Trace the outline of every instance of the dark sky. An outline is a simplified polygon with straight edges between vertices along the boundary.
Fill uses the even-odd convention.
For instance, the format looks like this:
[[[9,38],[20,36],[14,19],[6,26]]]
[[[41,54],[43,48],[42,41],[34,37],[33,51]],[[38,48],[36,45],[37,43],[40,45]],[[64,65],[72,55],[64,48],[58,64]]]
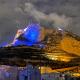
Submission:
[[[4,44],[4,42],[9,42],[7,43],[11,42],[14,37],[15,33],[16,33],[17,29],[23,28],[29,23],[33,22],[37,22],[41,24],[42,25],[49,27],[60,27],[68,30],[80,36],[80,0],[0,0],[0,44]]]

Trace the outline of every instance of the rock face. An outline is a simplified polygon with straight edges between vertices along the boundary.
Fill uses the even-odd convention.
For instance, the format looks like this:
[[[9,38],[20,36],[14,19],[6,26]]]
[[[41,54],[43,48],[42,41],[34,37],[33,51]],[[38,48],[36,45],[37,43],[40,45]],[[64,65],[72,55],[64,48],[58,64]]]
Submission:
[[[60,68],[62,65],[63,64],[64,66],[64,61],[67,65],[69,62],[71,67],[71,65],[74,66],[73,64],[78,65],[76,64],[80,64],[79,61],[80,63],[80,53],[79,55],[80,50],[79,46],[80,42],[80,38],[74,34],[71,33],[64,30],[58,29],[52,29],[48,28],[50,29],[47,28],[46,30],[46,28],[42,31],[45,32],[44,39],[40,42],[32,46],[23,46],[23,45],[15,47],[11,46],[11,47],[2,48],[0,49],[0,53],[2,61],[2,63],[6,63],[4,62],[9,63],[5,61],[8,60],[10,63],[11,65],[11,61],[12,61],[17,64],[18,63],[20,62],[20,66],[21,64],[20,60],[24,61],[22,62],[26,64],[27,64],[27,60],[28,60],[35,64],[37,63],[37,64],[41,63],[38,61],[43,60],[42,63],[42,65],[46,64],[47,66],[47,64],[52,66],[56,63],[57,65],[61,65]],[[44,46],[43,48],[37,47],[41,44],[45,45]],[[8,58],[10,55],[10,59]],[[46,61],[50,61],[49,63]],[[38,45],[38,46],[35,45],[39,44]],[[43,34],[42,32],[41,35]],[[7,56],[6,54],[7,52]],[[41,55],[41,59],[40,57]],[[60,62],[62,63],[59,63]]]
[[[76,58],[77,55],[79,58],[80,54],[79,55],[80,51],[80,37],[79,37],[72,33],[68,32],[64,30],[65,31],[54,30],[54,32],[50,33],[48,36],[48,38],[45,49],[46,54],[46,58],[47,57],[50,59],[55,60],[59,60],[67,62],[71,60],[72,59]]]
[[[74,34],[64,30],[60,29],[57,29],[53,28],[55,29],[45,28],[41,27],[40,29],[39,40],[41,40],[41,42],[38,42],[40,43],[34,45],[34,46],[38,45],[38,47],[41,43],[42,44],[46,47],[43,48],[45,52],[45,56],[52,60],[56,60],[63,61],[67,62],[75,58],[80,56],[79,52],[80,54],[80,37],[79,37]]]
[[[61,42],[61,48],[65,51],[69,53],[70,53],[80,56],[80,41],[77,40],[69,36],[65,37],[64,37]]]

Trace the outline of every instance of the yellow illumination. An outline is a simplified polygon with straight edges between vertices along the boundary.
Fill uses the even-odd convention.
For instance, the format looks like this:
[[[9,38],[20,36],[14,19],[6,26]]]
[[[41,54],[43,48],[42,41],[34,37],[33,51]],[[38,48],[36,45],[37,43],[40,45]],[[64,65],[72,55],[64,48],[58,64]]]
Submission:
[[[80,77],[80,73],[73,73],[72,76],[76,77]]]
[[[73,54],[80,56],[80,41],[77,41],[76,39],[69,37],[64,37],[61,42],[61,49],[62,49],[67,52]]]
[[[41,74],[46,73],[52,73],[54,71],[49,67],[41,67],[40,70],[41,70]]]
[[[73,57],[68,56],[64,55],[53,55],[55,54],[51,55],[47,55],[46,53],[46,57],[47,57],[52,60],[62,61],[67,62],[69,62]]]
[[[73,67],[64,68],[60,69],[53,69],[55,70],[51,69],[53,68],[47,67],[41,66],[43,67],[39,67],[39,68],[41,72],[41,74],[48,73],[58,72],[62,72],[72,70],[76,68],[77,68],[77,66]],[[74,73],[74,75],[75,75],[75,74]],[[77,73],[77,75],[78,75],[78,74]]]

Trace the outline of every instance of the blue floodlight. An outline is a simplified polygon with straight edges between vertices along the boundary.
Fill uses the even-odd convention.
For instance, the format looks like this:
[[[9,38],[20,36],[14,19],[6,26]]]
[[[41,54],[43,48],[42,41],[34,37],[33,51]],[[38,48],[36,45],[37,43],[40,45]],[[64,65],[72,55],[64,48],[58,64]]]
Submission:
[[[12,43],[13,46],[23,45],[28,46],[32,46],[34,44],[31,42],[18,40],[18,38],[13,45]]]
[[[40,34],[40,30],[41,28],[39,24],[31,24],[27,26],[24,30],[22,35],[21,35],[24,39],[25,37],[25,40],[21,40],[17,38],[14,44],[12,45],[15,46],[22,45],[31,46],[36,43],[38,42]]]
[[[40,25],[38,24],[31,24],[27,26],[28,27],[24,29],[24,32],[23,37],[24,37],[30,41],[33,42],[38,42],[39,37],[40,33]]]

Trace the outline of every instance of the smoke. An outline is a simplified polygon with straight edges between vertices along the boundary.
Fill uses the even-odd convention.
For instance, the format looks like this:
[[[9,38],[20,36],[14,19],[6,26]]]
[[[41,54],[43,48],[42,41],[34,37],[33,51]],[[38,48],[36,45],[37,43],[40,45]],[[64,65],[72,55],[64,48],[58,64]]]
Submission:
[[[33,4],[29,3],[25,3],[25,7],[24,11],[25,11],[34,17],[34,18],[38,20],[42,19],[46,19],[47,15],[39,11],[35,8]]]
[[[28,16],[33,15],[29,18],[33,20],[33,21],[35,20],[36,22],[36,20],[41,23],[41,24],[46,25],[50,27],[50,25],[53,26],[59,26],[59,27],[61,26],[63,28],[67,28],[67,30],[72,32],[80,36],[80,0],[19,0],[22,2],[20,2],[22,9],[25,9],[21,11],[23,12],[22,13],[28,14]],[[52,23],[51,21],[48,21],[48,18],[46,19],[45,15],[46,16],[48,17],[51,13],[51,16],[52,14],[56,14],[57,17],[58,15],[59,21],[56,22],[55,20],[56,23],[55,24],[52,19]],[[56,16],[50,17],[56,19],[54,18]],[[30,19],[28,18],[27,18],[28,20]],[[20,8],[19,10],[21,10]],[[44,20],[45,18],[46,20]],[[60,20],[61,18],[61,22]],[[64,20],[64,24],[63,22]],[[46,15],[47,14],[49,15]],[[63,17],[64,16],[66,17]]]
[[[55,27],[59,27],[68,29],[68,30],[73,32],[80,36],[80,0],[0,0],[0,43],[7,41],[8,42],[12,41],[12,38],[11,40],[7,40],[13,35],[14,37],[17,30],[18,29],[25,27],[30,21],[33,22],[37,22],[41,24],[43,26],[52,27],[50,28]]]
[[[71,18],[69,17],[64,16],[66,15],[59,15],[56,13],[54,13],[46,14],[36,9],[34,5],[30,3],[25,3],[24,12],[27,14],[31,15],[31,16],[35,18],[33,19],[36,19],[39,23],[44,24],[45,23],[46,24],[50,24],[51,22],[52,26],[57,27],[65,28],[68,27],[71,21]]]

